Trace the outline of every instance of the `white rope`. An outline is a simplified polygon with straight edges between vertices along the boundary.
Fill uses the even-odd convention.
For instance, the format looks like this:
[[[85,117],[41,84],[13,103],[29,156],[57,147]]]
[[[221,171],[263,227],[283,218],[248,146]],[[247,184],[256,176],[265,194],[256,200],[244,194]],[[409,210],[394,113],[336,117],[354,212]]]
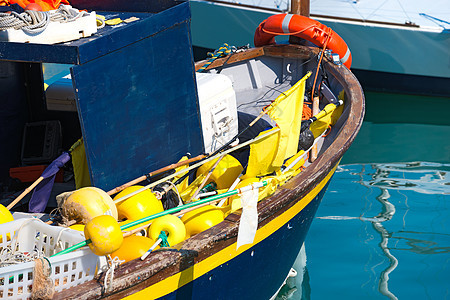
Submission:
[[[63,243],[60,239],[63,232],[69,230],[68,226],[59,231],[57,238],[55,242],[56,247],[55,247],[53,255],[55,253],[61,252],[59,251],[65,250],[64,244]]]
[[[35,218],[31,218],[24,221],[20,227],[15,232],[13,237],[12,237],[10,245],[2,249],[0,253],[0,267],[2,267],[15,264],[19,264],[25,262],[33,261],[38,258],[44,257],[44,253],[41,251],[39,251],[35,248],[27,253],[19,251],[17,246],[18,238],[20,232],[26,224],[37,220],[43,222],[40,220]]]
[[[28,10],[20,14],[13,11],[10,13],[0,13],[0,30],[14,29],[18,30],[20,29],[29,34],[38,34],[45,30],[50,22],[54,22],[65,23],[74,21],[88,14],[87,12],[73,8],[69,5],[65,5],[61,4],[57,10],[45,12]]]
[[[31,261],[34,261],[35,259],[44,257],[44,253],[35,249],[33,251],[29,252],[14,251],[10,244],[9,245],[1,250],[0,255],[0,267],[5,267],[11,265],[18,264]]]
[[[176,193],[178,197],[179,202],[179,206],[184,204],[180,195],[179,190],[178,190],[176,185],[172,182],[171,181],[167,181],[167,183],[169,183],[174,188]]]
[[[112,286],[112,282],[114,277],[114,272],[115,268],[119,266],[122,263],[126,261],[124,260],[120,260],[117,256],[113,258],[112,260],[110,255],[108,255],[111,264],[110,266],[106,272],[104,282],[104,289],[107,293]]]

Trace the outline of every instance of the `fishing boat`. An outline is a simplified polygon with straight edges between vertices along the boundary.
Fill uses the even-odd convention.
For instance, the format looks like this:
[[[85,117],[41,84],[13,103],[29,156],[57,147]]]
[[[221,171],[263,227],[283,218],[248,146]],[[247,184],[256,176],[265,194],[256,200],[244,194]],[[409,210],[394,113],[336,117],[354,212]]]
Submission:
[[[140,20],[101,30],[89,38],[57,45],[3,44],[2,60],[8,56],[17,64],[33,65],[35,61],[70,63],[73,88],[67,90],[75,96],[76,109],[85,145],[91,184],[97,188],[88,187],[71,192],[62,200],[61,213],[84,224],[84,241],[66,236],[64,251],[50,253],[47,280],[72,268],[77,272],[64,278],[59,275],[54,299],[132,298],[173,299],[177,298],[264,299],[273,297],[285,280],[301,248],[316,211],[340,160],[357,135],[364,117],[364,96],[359,82],[346,65],[348,57],[336,43],[340,38],[330,30],[324,30],[318,47],[290,44],[273,44],[274,34],[265,35],[261,28],[256,29],[260,47],[236,49],[225,44],[206,61],[193,64],[189,32],[189,4],[166,2],[155,11],[153,5],[136,4],[133,11],[112,1],[86,4],[81,8],[122,19],[138,16]],[[156,243],[141,256],[129,260],[117,254],[118,261],[113,258],[125,243],[122,233],[134,236],[142,234],[142,228],[131,229],[145,222],[148,235],[162,247],[155,249]],[[90,189],[85,199],[89,206],[99,194],[110,202],[100,214],[84,220],[71,214],[76,193]],[[152,209],[159,205],[160,209],[139,218],[125,217],[121,204],[145,193],[151,193]],[[25,281],[20,270],[2,281],[2,297],[28,297],[26,286],[21,291],[10,286]],[[71,257],[92,256],[92,251],[100,257],[111,255],[107,264],[101,262],[85,276],[84,262],[71,262]],[[207,217],[204,208],[222,217]],[[54,266],[65,257],[67,266]],[[124,256],[136,250],[133,243]],[[172,221],[162,222],[165,216],[173,217]],[[42,89],[42,78],[34,88]],[[149,107],[149,98],[158,99]],[[109,229],[113,234],[101,239]],[[189,151],[192,156],[180,160]],[[34,52],[24,50],[34,46]]]

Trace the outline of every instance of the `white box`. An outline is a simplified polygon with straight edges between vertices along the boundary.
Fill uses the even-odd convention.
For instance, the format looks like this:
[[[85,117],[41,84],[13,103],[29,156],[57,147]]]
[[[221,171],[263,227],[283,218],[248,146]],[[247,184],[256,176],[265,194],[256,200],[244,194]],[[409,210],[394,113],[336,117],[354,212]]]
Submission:
[[[200,107],[202,128],[205,148],[205,152],[209,153],[214,151],[232,139],[238,132],[238,123],[236,101],[236,96],[231,81],[227,76],[220,74],[196,73],[199,102]]]
[[[70,73],[48,86],[45,92],[46,96],[46,100],[47,110],[58,111],[77,111],[76,104],[75,96]]]

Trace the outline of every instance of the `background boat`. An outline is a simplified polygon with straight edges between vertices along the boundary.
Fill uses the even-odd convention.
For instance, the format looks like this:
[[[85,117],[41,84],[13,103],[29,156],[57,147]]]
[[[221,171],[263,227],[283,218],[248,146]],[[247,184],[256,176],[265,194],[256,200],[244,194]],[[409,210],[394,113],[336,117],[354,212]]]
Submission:
[[[450,46],[450,6],[448,0],[435,1],[431,4],[421,1],[351,1],[318,0],[310,2],[310,14],[312,18],[330,27],[344,39],[352,52],[353,59],[352,70],[361,82],[364,88],[373,90],[445,96],[450,94],[450,56],[448,50]],[[291,10],[287,1],[257,1],[253,0],[235,1],[211,1],[195,0],[191,2],[192,16],[192,35],[193,45],[199,47],[198,52],[202,49],[215,49],[224,42],[238,46],[246,44],[254,35],[253,28],[270,15]]]

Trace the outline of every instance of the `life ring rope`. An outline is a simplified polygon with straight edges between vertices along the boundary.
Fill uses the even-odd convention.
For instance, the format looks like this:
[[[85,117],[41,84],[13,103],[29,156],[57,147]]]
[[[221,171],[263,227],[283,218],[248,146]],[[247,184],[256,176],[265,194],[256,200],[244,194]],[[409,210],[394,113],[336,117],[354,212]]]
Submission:
[[[275,44],[275,37],[281,35],[296,36],[300,38],[305,39],[313,43],[322,48],[326,42],[328,46],[327,48],[338,54],[341,62],[350,69],[352,59],[350,50],[344,40],[335,32],[323,24],[307,17],[293,14],[278,14],[271,16],[262,22],[260,24],[256,30],[254,38],[254,42],[255,46],[261,46],[271,44]]]
[[[311,25],[301,30],[294,32],[289,32],[285,33],[285,32],[282,33],[269,31],[269,30],[262,28],[262,32],[263,31],[268,34],[277,35],[282,35],[289,36],[296,35],[302,33],[311,28],[315,27],[315,25]],[[319,28],[317,28],[318,30],[322,31],[324,31]]]

